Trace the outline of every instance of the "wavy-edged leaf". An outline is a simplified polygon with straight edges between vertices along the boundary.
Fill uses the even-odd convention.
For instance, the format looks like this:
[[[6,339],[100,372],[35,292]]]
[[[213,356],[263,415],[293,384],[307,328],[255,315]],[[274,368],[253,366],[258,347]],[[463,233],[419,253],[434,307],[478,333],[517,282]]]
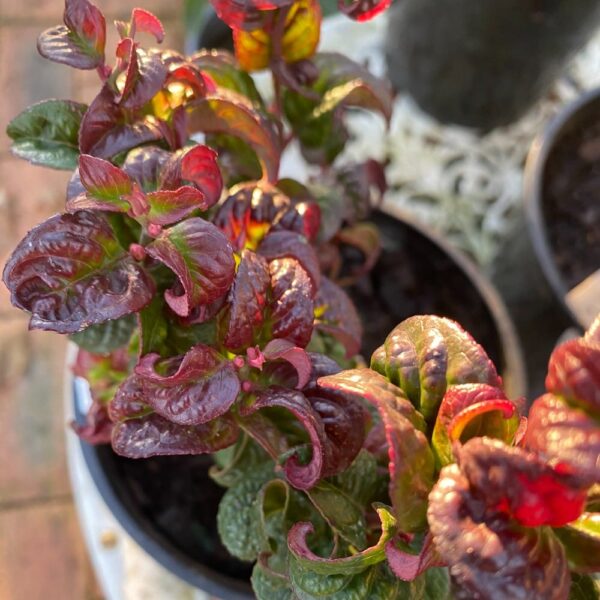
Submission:
[[[388,9],[392,2],[392,0],[338,0],[338,6],[339,10],[354,20],[361,22],[369,20]]]
[[[391,570],[398,577],[404,581],[412,581],[432,567],[440,566],[441,562],[436,552],[431,534],[428,532],[425,536],[421,547],[417,555],[400,549],[395,545],[392,539],[385,546],[386,557]]]
[[[548,598],[567,599],[570,585],[570,576],[564,551],[561,544],[549,528],[523,528],[492,510],[485,510],[485,492],[483,497],[474,495],[470,488],[470,481],[461,471],[458,465],[454,464],[443,468],[438,481],[431,492],[428,519],[435,546],[442,559],[449,565],[451,574],[462,588],[459,597],[470,598],[475,596],[512,599],[543,600]]]
[[[64,100],[47,100],[32,105],[22,112],[9,123],[6,130],[7,134],[13,141],[11,148],[13,154],[30,162],[56,169],[72,170],[76,168],[79,155],[78,136],[81,121],[87,109],[86,105],[72,101]]]
[[[231,90],[221,89],[189,103],[188,109],[189,127],[192,132],[215,133],[225,133],[239,137],[251,146],[256,153],[261,163],[265,176],[272,182],[276,182],[279,165],[280,143],[276,132],[272,123],[243,96]]]
[[[331,479],[332,483],[342,490],[361,506],[367,506],[378,488],[378,481],[380,478],[375,457],[365,449],[362,449],[357,456],[353,463],[343,472]]]
[[[580,407],[600,419],[600,343],[590,342],[582,338],[565,342],[555,349],[550,357],[546,382],[546,387],[549,392],[564,398],[569,402]]]
[[[320,271],[318,259],[315,251],[303,236],[293,231],[270,231],[264,238],[260,244],[257,252],[264,257],[270,262],[275,259],[288,258],[292,258],[298,261],[310,277],[315,291],[319,288],[320,280]]]
[[[564,546],[570,568],[578,572],[593,573],[600,571],[600,514],[584,512],[577,520],[564,527],[556,529],[555,533]]]
[[[165,299],[173,311],[180,316],[187,316],[193,308],[211,303],[224,295],[228,290],[233,280],[235,272],[235,263],[231,246],[222,233],[212,224],[198,217],[194,217],[165,230],[145,248],[149,255],[165,264],[177,275],[184,292],[178,295],[176,289],[170,289],[165,292]]]
[[[149,414],[144,416],[131,418],[115,424],[112,433],[112,448],[119,455],[131,458],[144,458],[163,455],[187,455],[212,453],[227,447],[235,442],[239,433],[239,429],[233,420],[223,417],[202,425],[194,426],[186,426],[175,424],[155,414]]]
[[[70,339],[76,343],[79,347],[90,352],[101,354],[106,354],[123,347],[128,344],[136,327],[136,319],[132,314],[121,318],[93,325],[81,332],[71,335]]]
[[[435,316],[414,316],[402,322],[390,333],[381,347],[374,352],[371,361],[371,368],[385,376],[394,384],[401,388],[414,405],[423,415],[427,421],[434,421],[438,408],[449,385],[468,383],[482,383],[501,388],[501,381],[494,366],[481,346],[455,322],[449,319]]]
[[[247,434],[241,434],[236,443],[236,444],[215,454],[215,464],[210,468],[209,473],[210,477],[222,487],[231,487],[245,478],[251,473],[263,468],[268,461],[269,457],[258,444],[253,441]]]
[[[464,442],[476,436],[484,436],[497,438],[508,444],[512,442],[519,423],[519,417],[516,405],[507,398],[501,389],[485,384],[463,384],[451,386],[446,391],[439,409],[432,436],[432,443],[438,462],[442,467],[454,461],[452,450],[452,442],[460,440]]]
[[[265,108],[264,102],[257,89],[253,79],[248,73],[241,69],[239,64],[233,54],[225,50],[219,49],[206,49],[198,52],[191,56],[190,60],[204,72],[208,74],[215,82],[218,86],[235,91],[249,99],[253,104],[262,109]]]
[[[223,332],[223,344],[230,350],[242,350],[257,342],[257,335],[264,323],[264,310],[268,300],[268,293],[271,282],[268,265],[265,259],[251,251],[244,249],[227,301],[227,307],[222,317],[221,328]]]
[[[518,447],[509,447],[499,440],[483,437],[472,439],[458,450],[458,460],[462,471],[469,480],[471,491],[485,497],[487,503],[498,511],[507,513],[513,520],[527,527],[535,527],[547,525],[559,527],[577,519],[584,509],[588,491],[570,474],[559,468],[554,469],[533,453]]]
[[[346,357],[351,358],[359,352],[362,338],[362,323],[354,305],[344,290],[325,276],[321,276],[320,286],[315,301],[315,324],[317,329],[331,335],[342,343],[346,351]]]
[[[286,339],[302,348],[306,347],[312,335],[314,315],[314,289],[311,279],[297,260],[290,258],[275,259],[268,264],[271,278],[271,292],[270,301],[267,307],[267,322],[272,338],[279,338]]]
[[[79,132],[79,144],[81,152],[102,158],[109,159],[121,153],[143,144],[163,140],[163,132],[157,119],[151,116],[143,115],[135,115],[136,119],[125,114],[123,110],[116,102],[115,94],[107,83],[92,102],[82,120]]]
[[[400,389],[390,383],[381,375],[369,369],[353,369],[319,379],[319,385],[324,389],[339,390],[346,394],[368,402],[376,408],[383,421],[388,450],[390,475],[389,494],[399,526],[404,531],[418,531],[424,526],[427,507],[427,498],[434,481],[434,457],[424,432],[426,428],[423,418],[414,408]]]
[[[320,39],[321,19],[321,8],[319,2],[315,0],[296,0],[291,5],[285,17],[285,23],[281,37],[281,48],[280,55],[273,57],[273,43],[270,32],[272,28],[247,31],[240,29],[234,29],[233,34],[235,53],[242,68],[249,72],[267,68],[272,60],[284,60],[287,64],[310,58],[316,50]]]
[[[220,357],[214,349],[198,343],[183,356],[161,360],[159,354],[151,354],[144,356],[136,367],[134,377],[138,378],[142,386],[146,403],[165,419],[183,425],[198,425],[206,423],[226,413],[238,397],[240,390],[240,381],[231,362]]]
[[[19,244],[6,264],[3,275],[4,281],[11,293],[11,302],[16,306],[31,313],[30,327],[74,334],[93,324],[115,319],[140,310],[151,301],[154,290],[153,282],[147,274],[119,245],[108,222],[99,214],[81,211],[76,213],[54,216],[29,232]]]
[[[296,347],[293,343],[283,339],[274,339],[269,342],[263,350],[264,358],[268,361],[273,361],[280,360],[285,361],[295,369],[297,377],[296,389],[303,389],[310,380],[310,377],[313,366],[308,354],[304,349]]]
[[[257,562],[254,567],[251,578],[252,588],[256,596],[257,600],[294,600],[292,590],[286,576],[274,576],[268,572]]]
[[[72,422],[71,426],[80,439],[89,444],[94,445],[110,443],[112,434],[113,424],[108,415],[106,406],[96,401],[93,401],[86,415],[85,423]]]
[[[79,69],[93,69],[104,66],[104,51],[106,39],[106,26],[103,14],[96,6],[87,0],[65,0],[64,25],[58,26],[45,30],[38,38],[38,50],[42,56],[56,62],[63,63]]]
[[[89,385],[93,402],[106,407],[113,398],[118,387],[127,377],[131,369],[129,350],[122,347],[107,354],[96,354],[80,348],[77,354],[77,358],[72,370],[74,375],[85,379]]]
[[[240,29],[251,30],[261,25],[264,21],[264,11],[272,11],[276,9],[285,7],[291,4],[294,0],[211,0],[211,3],[220,19],[224,21],[228,26],[234,29]]]
[[[317,556],[309,547],[306,538],[314,529],[311,523],[301,522],[293,526],[288,535],[288,546],[296,561],[303,569],[323,575],[355,575],[364,571],[368,568],[385,560],[385,546],[395,533],[397,528],[396,520],[390,512],[383,506],[378,506],[377,512],[381,521],[382,530],[378,543],[367,549],[347,557],[330,559]]]
[[[600,421],[590,416],[580,409],[569,406],[557,396],[546,394],[536,400],[529,411],[527,431],[525,435],[525,445],[530,449],[544,456],[552,465],[566,467],[577,474],[590,484],[600,481]]]

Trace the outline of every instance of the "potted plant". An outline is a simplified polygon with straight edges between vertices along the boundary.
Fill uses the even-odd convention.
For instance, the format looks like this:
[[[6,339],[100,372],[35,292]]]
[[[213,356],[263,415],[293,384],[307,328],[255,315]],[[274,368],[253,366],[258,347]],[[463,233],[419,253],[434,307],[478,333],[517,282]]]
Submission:
[[[160,526],[176,538],[163,560],[207,589],[227,598],[245,597],[241,563],[224,564],[202,511],[210,512],[206,454],[214,456],[209,476],[227,489],[220,502],[215,525],[226,549],[241,561],[252,562],[252,588],[257,598],[444,598],[450,593],[495,597],[567,598],[569,591],[592,591],[595,583],[584,574],[597,570],[594,485],[598,480],[598,388],[594,369],[600,353],[597,324],[585,337],[557,350],[550,363],[548,394],[535,402],[526,428],[520,401],[507,398],[500,377],[482,347],[453,321],[437,317],[412,317],[394,328],[371,358],[371,368],[359,367],[360,323],[348,295],[321,271],[331,266],[322,252],[321,202],[300,182],[277,180],[277,164],[291,132],[271,116],[286,113],[307,157],[329,164],[344,142],[340,114],[349,104],[386,111],[390,92],[363,69],[338,55],[314,55],[319,25],[318,4],[214,2],[218,13],[234,27],[237,58],[249,68],[269,64],[274,76],[275,104],[269,112],[246,74],[228,53],[204,52],[188,59],[171,51],[143,50],[135,36],[146,32],[162,40],[162,25],[151,13],[135,8],[128,23],[120,22],[115,67],[105,65],[105,18],[88,0],[66,0],[64,25],[45,31],[38,42],[42,55],[78,68],[97,69],[103,88],[89,107],[59,99],[40,103],[23,112],[8,126],[15,153],[39,164],[76,170],[67,189],[66,212],[49,219],[28,233],[5,265],[4,278],[14,305],[31,313],[30,326],[71,335],[80,348],[74,371],[88,380],[93,400],[84,425],[76,428],[85,441],[110,444],[124,462],[104,476],[120,473],[123,483],[111,487],[115,496],[130,484],[129,499],[159,499]],[[190,512],[174,514],[165,504],[172,490],[183,502],[196,493]],[[353,190],[370,189],[372,165],[356,166]],[[354,2],[344,8],[357,18],[366,18],[384,6]],[[176,544],[189,540],[203,565],[178,559]],[[322,178],[334,191],[345,182],[330,166]],[[341,253],[356,240],[339,235],[332,246]],[[204,133],[210,146],[188,142],[189,131]],[[131,464],[147,465],[143,478],[136,480]],[[176,488],[164,490],[167,469]],[[145,538],[156,547],[156,532]]]
[[[391,11],[386,42],[388,73],[396,88],[410,94],[420,107],[440,121],[472,127],[486,131],[515,121],[546,92],[565,67],[574,53],[584,45],[599,24],[600,8],[595,0],[489,0],[482,2],[475,0],[408,0],[397,3]]]

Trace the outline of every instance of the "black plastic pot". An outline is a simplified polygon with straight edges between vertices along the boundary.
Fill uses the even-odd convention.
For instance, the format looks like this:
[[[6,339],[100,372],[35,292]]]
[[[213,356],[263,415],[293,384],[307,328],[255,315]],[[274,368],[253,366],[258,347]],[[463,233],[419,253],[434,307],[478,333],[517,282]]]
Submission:
[[[494,267],[492,278],[503,296],[517,327],[526,359],[529,379],[535,393],[542,393],[548,358],[558,339],[570,328],[579,334],[587,325],[568,300],[569,288],[556,265],[549,239],[544,213],[544,186],[548,160],[552,152],[568,134],[581,127],[590,119],[597,121],[600,115],[600,89],[596,89],[584,95],[564,109],[533,142],[526,163],[524,181],[524,201],[518,227],[506,241],[499,258]]]
[[[117,520],[134,540],[159,563],[189,583],[224,600],[241,600],[253,597],[248,581],[250,570],[248,565],[226,557],[214,531],[195,536],[207,543],[196,544],[193,555],[185,551],[183,537],[202,527],[192,520],[201,514],[204,528],[216,521],[217,502],[223,492],[206,474],[211,463],[209,457],[160,457],[136,461],[116,456],[109,446],[91,446],[82,441],[84,459],[102,497]],[[433,283],[434,298],[432,303],[413,309],[412,314],[434,312],[459,320],[484,346],[499,368],[510,396],[514,397],[524,393],[525,383],[520,348],[510,319],[497,293],[470,260],[402,213],[394,211],[394,217],[377,211],[371,219],[381,228],[383,250],[379,265],[369,277],[369,285],[383,296],[378,311],[389,311],[387,323],[375,322],[370,312],[365,327],[369,345],[379,345],[392,327],[409,315],[399,304],[402,295],[385,283],[394,282],[409,265],[419,271],[419,276]],[[197,490],[198,505],[192,507],[184,520],[173,514],[163,514],[158,521],[153,515],[152,499],[181,491],[182,486],[188,497],[190,489]],[[82,420],[80,389],[74,385],[75,415]],[[174,532],[172,524],[182,520],[187,523],[186,531]],[[359,302],[365,285],[349,290]],[[381,332],[381,338],[374,340],[378,326]],[[398,265],[398,252],[402,253],[403,263]],[[478,333],[485,332],[483,340]]]
[[[513,122],[544,94],[575,52],[584,45],[600,22],[600,3],[596,0],[402,0],[391,8],[386,44],[388,75],[398,89],[408,92],[425,111],[441,121],[487,130]]]

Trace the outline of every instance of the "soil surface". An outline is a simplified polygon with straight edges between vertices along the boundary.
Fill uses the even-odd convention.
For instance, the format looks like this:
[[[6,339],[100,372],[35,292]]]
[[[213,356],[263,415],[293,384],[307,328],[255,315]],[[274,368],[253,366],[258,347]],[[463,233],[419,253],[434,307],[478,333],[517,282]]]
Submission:
[[[571,289],[600,268],[600,119],[590,124],[589,122],[564,135],[549,156],[544,175],[544,190],[542,208],[549,241],[557,267],[564,279],[567,289]]]

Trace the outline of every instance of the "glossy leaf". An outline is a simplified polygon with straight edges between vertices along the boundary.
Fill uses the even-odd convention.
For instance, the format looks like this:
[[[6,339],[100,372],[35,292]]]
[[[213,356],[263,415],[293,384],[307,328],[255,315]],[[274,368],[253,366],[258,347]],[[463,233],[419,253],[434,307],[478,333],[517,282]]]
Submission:
[[[261,25],[264,19],[263,11],[270,11],[290,5],[293,0],[252,0],[248,1],[240,0],[211,0],[211,3],[220,19],[224,21],[228,26],[234,29],[243,29],[250,30]]]
[[[251,580],[252,588],[256,596],[257,600],[293,600],[293,593],[285,576],[273,576],[269,573],[257,562],[253,569]]]
[[[182,316],[188,316],[192,308],[207,304],[223,296],[228,290],[233,280],[235,272],[235,264],[231,247],[221,232],[212,224],[196,216],[163,231],[146,249],[149,255],[165,264],[177,275],[183,289],[183,294],[178,295],[176,289],[170,289],[165,292],[165,299],[174,312]]]
[[[381,347],[375,351],[371,359],[371,367],[402,389],[407,396],[428,421],[434,421],[440,404],[448,386],[466,383],[482,383],[501,388],[501,381],[494,366],[481,346],[456,323],[448,319],[434,316],[416,316],[405,320],[390,333]]]
[[[234,29],[233,34],[235,53],[242,68],[249,72],[267,68],[272,61],[283,60],[288,63],[293,63],[301,60],[310,58],[316,50],[320,39],[321,11],[319,2],[315,0],[296,0],[291,5],[285,17],[285,23],[280,43],[281,47],[280,53],[273,57],[273,43],[270,24],[268,29],[254,29],[247,31],[240,29]]]
[[[76,168],[79,155],[78,140],[79,127],[87,106],[76,102],[63,100],[47,100],[28,107],[10,122],[6,130],[7,134],[13,141],[11,148],[13,154],[32,163],[58,169],[72,170]]]
[[[133,119],[124,113],[122,108],[117,104],[115,95],[107,83],[92,102],[82,120],[79,133],[79,144],[81,152],[102,158],[109,159],[133,148],[140,145],[158,141],[163,139],[163,132],[156,118],[150,116],[138,115]]]
[[[112,447],[117,454],[131,458],[146,458],[151,456],[172,455],[187,455],[213,453],[234,443],[238,435],[239,431],[234,422],[226,418],[216,419],[206,424],[194,426],[184,426],[173,423],[155,414],[149,414],[141,417],[131,418],[115,424],[112,435]]]
[[[315,301],[315,322],[317,329],[333,336],[343,344],[346,351],[346,357],[350,358],[356,355],[360,349],[362,334],[362,323],[354,305],[344,290],[326,277],[321,276],[320,286]]]
[[[305,238],[292,231],[271,231],[264,238],[260,244],[257,252],[264,257],[270,262],[275,259],[292,258],[298,261],[310,277],[314,291],[313,297],[319,287],[320,281],[320,272],[318,260],[315,251]]]
[[[306,347],[312,336],[314,307],[314,288],[308,275],[299,262],[291,258],[275,259],[268,264],[271,278],[271,296],[267,311],[267,317],[272,338],[286,339],[302,348]]]
[[[392,0],[338,0],[338,6],[339,10],[351,18],[360,22],[369,20],[388,9],[392,2]]]
[[[348,557],[332,559],[324,558],[315,555],[309,547],[306,538],[313,530],[312,524],[304,522],[294,525],[288,535],[288,546],[295,559],[302,568],[324,575],[355,575],[362,572],[369,567],[385,560],[385,546],[395,533],[397,525],[393,516],[385,507],[381,506],[376,509],[381,521],[382,530],[378,544]]]
[[[136,367],[134,377],[138,377],[143,388],[145,400],[159,415],[168,420],[183,425],[199,425],[210,421],[226,413],[238,397],[240,390],[240,383],[234,368],[230,362],[221,358],[214,349],[204,345],[195,345],[182,357],[174,357],[161,361],[159,355],[151,354],[144,356]]]
[[[281,339],[276,339],[269,342],[263,350],[264,356],[267,361],[282,360],[292,365],[296,372],[297,376],[297,383],[295,387],[298,389],[303,389],[310,379],[312,364],[309,356],[305,350],[297,347],[292,343],[287,340]]]
[[[388,450],[390,475],[389,494],[399,526],[404,531],[418,531],[424,526],[427,507],[427,497],[433,484],[434,468],[434,457],[426,437],[423,433],[426,424],[420,414],[415,410],[401,390],[388,382],[384,377],[369,369],[346,370],[338,374],[321,378],[318,383],[323,389],[339,390],[358,399],[363,399],[374,406],[380,415],[384,425]]]
[[[91,445],[104,444],[110,443],[111,439],[113,424],[109,418],[106,407],[97,401],[93,401],[86,415],[86,419],[84,423],[71,422],[71,426],[81,440]]]
[[[135,329],[136,325],[136,318],[132,315],[128,315],[119,319],[107,321],[103,323],[92,325],[83,331],[70,336],[70,339],[76,343],[79,347],[90,352],[101,354],[106,354],[123,347],[128,344]]]
[[[378,482],[380,475],[378,472],[376,460],[373,455],[363,448],[357,456],[353,463],[343,472],[331,479],[332,483],[337,486],[361,506],[368,506],[378,488]]]
[[[225,133],[239,137],[251,146],[256,153],[261,163],[265,176],[272,182],[276,181],[279,167],[279,159],[280,151],[278,137],[272,125],[244,96],[230,90],[222,89],[217,92],[208,94],[204,97],[189,104],[189,127],[192,132],[215,133]]]
[[[454,462],[452,451],[452,441],[459,441],[465,442],[475,436],[484,436],[497,438],[508,444],[512,443],[519,421],[518,411],[514,403],[507,398],[502,390],[485,384],[462,384],[448,387],[439,409],[432,437],[432,444],[438,461],[441,466]]]
[[[41,34],[38,39],[38,50],[42,56],[56,62],[63,63],[79,69],[93,69],[104,66],[104,52],[106,37],[106,26],[103,14],[96,6],[87,0],[65,0],[64,25],[48,29]]]
[[[126,76],[123,88],[116,99],[119,105],[128,110],[139,109],[152,99],[161,89],[166,82],[168,72],[159,54],[153,53],[146,53],[127,38],[120,43],[127,43],[130,47],[126,61],[122,68],[125,69]]]
[[[600,464],[598,460],[600,453],[600,422],[586,414],[583,410],[569,406],[559,398],[551,394],[545,394],[533,403],[528,416],[528,425],[524,444],[530,449],[540,454],[553,465],[567,469],[575,473],[590,484],[600,481]]]
[[[536,600],[545,600],[549,598],[566,599],[569,591],[570,577],[565,554],[561,544],[549,528],[523,528],[510,521],[507,517],[499,517],[492,507],[485,509],[485,495],[479,496],[471,492],[469,479],[462,473],[458,465],[445,466],[430,496],[428,519],[436,548],[442,558],[450,567],[450,572],[461,588],[461,597],[479,596],[484,597]]]
[[[412,581],[432,567],[440,566],[441,562],[436,552],[431,534],[427,533],[424,538],[422,546],[418,554],[412,554],[400,549],[395,545],[392,539],[386,544],[385,549],[386,557],[391,570],[396,576],[405,581]]]
[[[132,11],[129,27],[127,34],[128,37],[135,38],[136,32],[142,32],[150,34],[156,39],[157,43],[161,43],[163,41],[165,33],[162,23],[155,15],[141,8],[134,8]]]
[[[156,146],[145,146],[140,148],[135,148],[128,153],[122,167],[123,170],[140,188],[145,193],[153,191],[162,187],[161,182],[161,174],[166,165],[172,158],[173,154]],[[181,182],[173,187],[180,187]]]
[[[585,512],[575,521],[564,527],[555,530],[555,533],[563,545],[566,553],[570,568],[578,572],[593,573],[600,571],[600,514],[596,513],[589,513]]]
[[[209,470],[210,477],[221,486],[226,487],[231,487],[246,478],[249,474],[263,468],[268,459],[268,455],[247,435],[243,434],[238,439],[235,445],[230,447],[215,454],[215,464]]]
[[[591,343],[580,337],[562,344],[554,350],[549,361],[546,387],[549,392],[563,397],[571,403],[594,415],[600,420],[600,343]]]
[[[30,327],[51,330],[61,333],[75,333],[93,324],[115,319],[140,310],[151,301],[154,284],[144,270],[120,247],[107,221],[100,214],[82,211],[74,214],[58,215],[49,219],[28,233],[17,247],[5,266],[3,279],[11,294],[11,300],[14,305],[31,313]]]
[[[191,186],[183,186],[175,190],[160,190],[148,193],[146,199],[149,206],[149,211],[147,215],[147,220],[151,223],[162,226],[170,225],[182,220],[196,211],[201,210],[205,210],[209,207],[202,192]]]

